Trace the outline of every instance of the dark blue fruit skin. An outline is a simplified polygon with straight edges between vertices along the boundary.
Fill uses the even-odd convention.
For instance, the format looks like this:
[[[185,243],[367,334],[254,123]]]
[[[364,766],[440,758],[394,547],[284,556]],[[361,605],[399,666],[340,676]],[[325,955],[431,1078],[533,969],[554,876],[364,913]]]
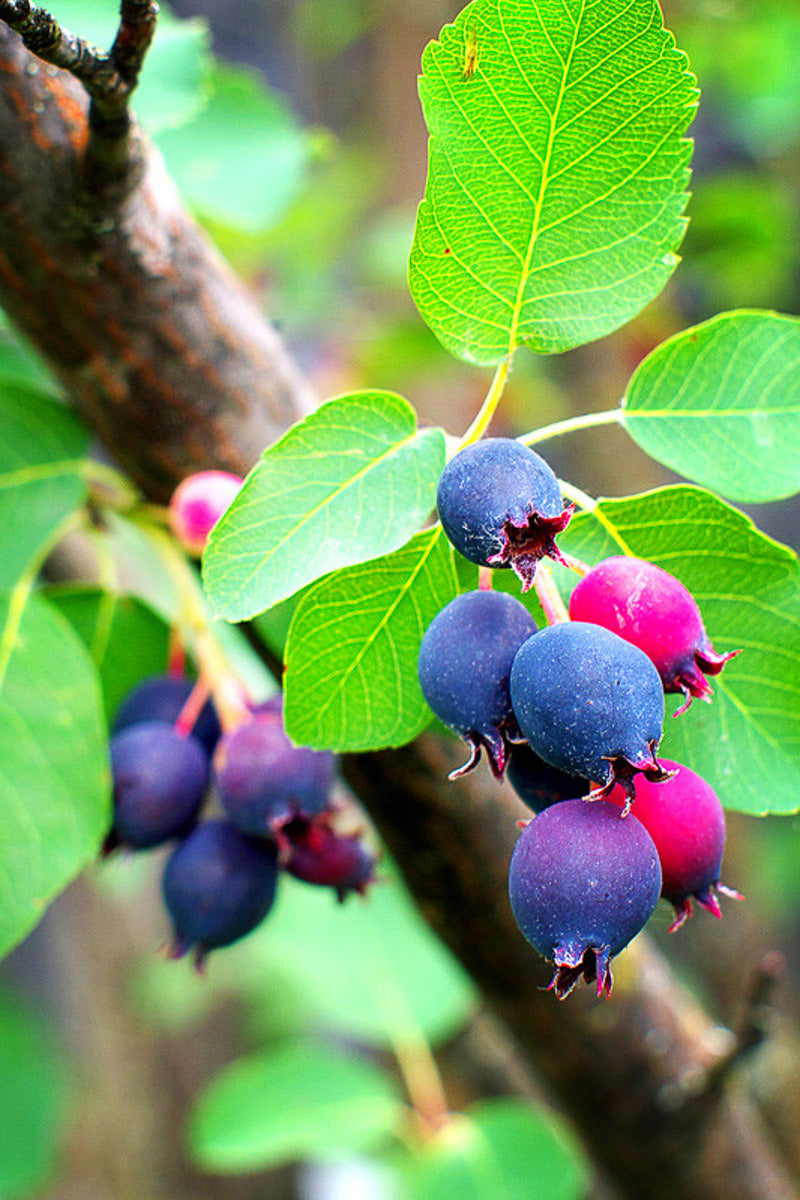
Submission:
[[[503,525],[509,520],[515,525],[524,526],[533,511],[546,518],[557,518],[563,513],[564,505],[558,480],[548,464],[531,449],[512,439],[490,437],[466,447],[446,464],[438,483],[437,506],[440,519],[447,536],[459,552],[472,562],[485,565],[504,548]]]
[[[215,782],[220,801],[231,819],[240,829],[255,835],[268,836],[294,818],[311,819],[331,809],[330,795],[335,769],[334,755],[326,751],[317,751],[293,745],[285,732],[279,714],[267,712],[253,714],[251,720],[221,738],[214,759]]]
[[[175,932],[170,954],[177,958],[195,946],[198,965],[208,950],[233,943],[253,930],[269,912],[274,900],[278,873],[276,849],[271,843],[250,838],[225,821],[208,821],[199,826],[174,849],[165,866],[162,883],[162,895]]]
[[[660,676],[651,661],[641,650],[609,631],[592,623],[568,621],[547,627],[520,647],[511,671],[511,698],[517,721],[532,749],[550,764],[562,770],[606,785],[614,777],[610,760],[621,759],[631,764],[654,763],[653,753],[663,733],[664,699]]]
[[[507,766],[507,777],[516,794],[533,812],[538,813],[554,804],[564,800],[583,796],[586,791],[586,781],[581,777],[565,773],[547,763],[531,750],[527,743],[512,745]]]
[[[618,807],[606,801],[575,799],[556,804],[536,816],[524,829],[513,852],[509,874],[509,893],[513,915],[524,936],[545,959],[577,968],[587,950],[593,949],[604,962],[622,949],[642,929],[655,907],[661,891],[661,872],[656,847],[644,827],[633,816],[622,817]]]
[[[112,737],[110,747],[114,800],[114,822],[110,845],[120,844],[137,849],[153,847],[171,838],[184,836],[195,824],[204,800],[210,774],[210,760],[203,746],[193,738],[178,735],[172,726],[163,722],[149,721],[128,728]]]
[[[457,597],[438,613],[427,629],[422,641],[418,663],[419,681],[426,700],[438,719],[469,740],[476,738],[486,744],[490,754],[504,758],[502,729],[514,720],[508,683],[511,665],[521,645],[536,632],[536,623],[520,601],[505,593],[490,591],[473,591]]]
[[[164,674],[146,678],[131,691],[120,706],[115,716],[113,729],[116,734],[131,726],[153,720],[162,721],[172,724],[176,721],[194,685],[194,681],[183,676]],[[209,700],[203,707],[191,735],[202,742],[209,754],[213,753],[214,748],[221,735],[221,729],[213,704]]]

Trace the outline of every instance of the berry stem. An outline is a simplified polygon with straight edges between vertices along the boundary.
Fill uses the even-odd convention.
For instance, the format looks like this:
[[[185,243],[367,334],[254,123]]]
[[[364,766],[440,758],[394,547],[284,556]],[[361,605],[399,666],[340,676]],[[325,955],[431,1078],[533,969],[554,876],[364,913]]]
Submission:
[[[561,557],[564,563],[573,571],[582,576],[588,574],[592,569],[591,565],[571,555],[561,551]]]
[[[485,433],[492,419],[501,399],[508,377],[512,356],[508,356],[497,368],[486,396],[478,413],[461,440],[461,448],[478,441]]]
[[[478,578],[478,589],[481,591],[489,591],[493,589],[493,570],[488,567],[479,567]]]
[[[569,620],[568,610],[556,586],[549,564],[543,561],[538,564],[534,580],[534,585],[538,599],[549,625],[565,622]]]
[[[589,413],[559,421],[532,431],[521,436],[517,440],[526,445],[535,445],[561,435],[586,429],[615,424],[621,424],[623,417],[623,409],[619,407],[615,409]]]
[[[182,738],[190,735],[204,706],[210,695],[210,688],[205,679],[201,677],[195,684],[180,712],[175,722],[175,732]]]

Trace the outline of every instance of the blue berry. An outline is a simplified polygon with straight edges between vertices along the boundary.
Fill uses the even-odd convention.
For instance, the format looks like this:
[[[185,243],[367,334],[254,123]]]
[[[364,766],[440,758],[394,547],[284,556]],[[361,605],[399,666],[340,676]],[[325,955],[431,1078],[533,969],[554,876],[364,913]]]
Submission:
[[[536,453],[512,438],[485,439],[464,448],[447,463],[439,480],[437,502],[440,520],[450,541],[469,560],[483,566],[513,569],[521,581],[523,592],[531,587],[538,561],[546,556],[562,560],[554,538],[569,522],[574,506],[564,506],[558,481],[548,464]]]
[[[268,913],[274,901],[278,871],[276,847],[269,842],[251,838],[225,821],[209,821],[200,825],[176,847],[166,863],[162,883],[163,898],[173,925],[173,940],[170,946],[170,957],[181,957],[193,948],[196,965],[200,967],[209,951],[235,942],[253,930]]]
[[[633,798],[633,776],[639,771],[655,782],[669,778],[654,756],[663,732],[664,699],[660,676],[651,661],[640,649],[606,629],[590,623],[569,621],[549,626],[528,640],[517,654],[511,672],[511,698],[518,725],[534,752],[554,767],[599,784],[592,795],[607,794],[618,781]]]
[[[524,936],[545,959],[554,963],[556,970],[551,986],[562,1000],[582,975],[588,984],[596,980],[597,996],[610,993],[613,982],[609,961],[643,928],[657,904],[662,884],[659,858],[651,836],[634,816],[622,817],[619,808],[609,802],[575,799],[554,805],[536,816],[523,830],[512,856],[509,874],[509,896],[514,917]]]
[[[131,726],[147,721],[155,720],[174,724],[194,686],[194,681],[184,676],[168,674],[149,676],[134,687],[119,707],[114,720],[114,732],[118,733]],[[193,736],[204,745],[208,753],[212,753],[221,733],[220,725],[212,703],[208,701],[204,706],[191,732]]]
[[[565,773],[547,763],[531,750],[526,743],[512,745],[507,768],[507,778],[519,798],[533,811],[538,813],[553,804],[568,799],[582,796],[586,790],[585,780],[577,776]]]
[[[183,836],[195,824],[203,802],[209,778],[209,758],[203,746],[193,738],[179,735],[171,725],[157,721],[149,721],[126,728],[111,739],[110,748],[114,802],[114,824],[105,848],[110,849],[119,844],[133,848],[146,848],[158,845],[171,838]]]
[[[470,758],[450,778],[457,777],[474,767],[484,748],[494,774],[501,777],[507,760],[509,740],[518,736],[509,690],[509,676],[513,660],[520,647],[536,630],[535,622],[523,605],[509,594],[491,591],[473,591],[457,597],[438,613],[426,631],[421,644],[418,664],[419,680],[426,701],[439,719],[462,736],[470,747]]]

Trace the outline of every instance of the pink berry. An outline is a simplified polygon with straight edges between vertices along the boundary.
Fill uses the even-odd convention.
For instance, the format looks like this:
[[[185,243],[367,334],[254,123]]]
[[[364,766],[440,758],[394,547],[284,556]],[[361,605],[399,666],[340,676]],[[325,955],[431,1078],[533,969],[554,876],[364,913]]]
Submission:
[[[194,474],[184,479],[174,492],[169,505],[169,518],[171,527],[176,537],[189,552],[200,554],[204,549],[211,531],[232,502],[242,487],[242,478],[230,473],[210,470]]]
[[[569,607],[570,619],[578,621],[590,621],[605,627],[643,650],[657,667],[665,692],[682,692],[686,700],[675,714],[685,711],[694,697],[709,700],[714,691],[704,676],[719,674],[727,660],[741,651],[716,654],[706,633],[698,606],[688,589],[675,577],[651,563],[634,557],[614,556],[605,560],[586,574],[573,591]]]
[[[652,783],[640,774],[635,781],[635,795],[631,810],[653,839],[660,859],[662,874],[662,896],[674,906],[676,916],[669,932],[677,930],[692,915],[692,898],[718,918],[721,914],[715,890],[739,898],[739,893],[719,884],[719,878],[725,839],[725,814],[717,795],[708,783],[689,768],[662,758],[661,765],[675,774],[666,782]],[[622,807],[628,799],[623,788],[617,786],[607,798]]]

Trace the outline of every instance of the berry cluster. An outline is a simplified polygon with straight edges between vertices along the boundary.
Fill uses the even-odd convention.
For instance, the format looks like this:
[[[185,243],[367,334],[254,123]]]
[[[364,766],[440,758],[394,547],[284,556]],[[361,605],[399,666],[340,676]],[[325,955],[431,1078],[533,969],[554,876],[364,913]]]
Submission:
[[[336,770],[333,755],[294,746],[284,732],[281,696],[250,709],[231,731],[223,733],[211,701],[202,702],[202,686],[179,674],[147,678],[130,693],[118,711],[110,744],[115,818],[104,848],[148,849],[175,840],[164,869],[162,892],[173,930],[168,954],[177,959],[192,949],[199,968],[210,950],[233,943],[254,929],[271,909],[281,868],[309,884],[332,887],[341,900],[351,891],[363,893],[373,877],[375,859],[357,833],[341,834],[334,827],[336,804],[331,794]],[[203,817],[210,791],[220,811],[217,816]],[[202,705],[197,713],[199,688]]]
[[[705,676],[717,674],[735,652],[715,653],[692,595],[677,579],[649,562],[626,556],[611,557],[592,569],[565,560],[553,539],[571,520],[554,473],[539,456],[516,441],[497,437],[470,445],[450,460],[440,479],[437,501],[442,526],[457,550],[483,568],[512,568],[526,590],[539,584],[536,564],[548,556],[584,572],[562,617],[543,604],[554,620],[540,630],[521,601],[491,589],[491,572],[484,572],[481,589],[458,596],[435,617],[422,639],[418,674],[425,698],[436,715],[466,741],[470,758],[451,778],[474,768],[483,751],[496,778],[505,773],[522,800],[538,815],[524,826],[511,860],[509,886],[512,910],[523,935],[557,969],[551,986],[562,999],[580,978],[596,983],[598,997],[611,991],[610,959],[644,927],[661,895],[675,906],[674,931],[692,914],[692,898],[719,917],[716,890],[738,895],[718,883],[726,830],[722,805],[709,785],[688,768],[656,757],[663,732],[665,691],[683,694],[682,713],[694,698],[709,700],[713,691]]]

